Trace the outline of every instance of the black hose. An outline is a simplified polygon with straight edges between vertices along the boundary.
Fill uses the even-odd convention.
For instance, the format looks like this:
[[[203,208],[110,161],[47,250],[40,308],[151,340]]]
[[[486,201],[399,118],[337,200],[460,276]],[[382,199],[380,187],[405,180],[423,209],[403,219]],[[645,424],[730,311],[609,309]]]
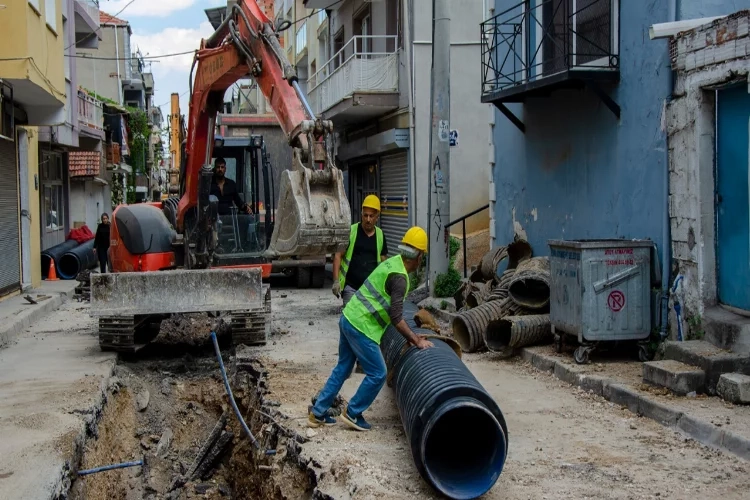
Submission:
[[[501,474],[506,460],[508,447],[508,431],[502,412],[496,403],[456,355],[448,344],[438,339],[430,339],[435,347],[423,350],[406,345],[406,339],[389,325],[380,344],[392,378],[401,419],[410,445],[414,462],[422,478],[442,494],[453,499],[470,499],[479,497],[491,489]],[[404,318],[411,318],[417,307],[405,304]],[[416,334],[432,334],[429,330],[413,328]]]
[[[88,241],[79,245],[62,255],[57,266],[58,272],[60,278],[66,280],[74,279],[81,271],[95,268],[98,262],[98,257],[94,250],[94,238]]]

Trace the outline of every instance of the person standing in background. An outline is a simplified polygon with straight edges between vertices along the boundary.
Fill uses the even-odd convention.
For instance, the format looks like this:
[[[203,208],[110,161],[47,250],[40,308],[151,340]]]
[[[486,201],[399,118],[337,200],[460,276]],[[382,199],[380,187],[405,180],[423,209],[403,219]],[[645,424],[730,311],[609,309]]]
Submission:
[[[100,265],[100,273],[107,273],[108,256],[108,251],[110,244],[110,221],[107,213],[103,213],[101,216],[101,222],[98,226],[95,236],[94,246]]]

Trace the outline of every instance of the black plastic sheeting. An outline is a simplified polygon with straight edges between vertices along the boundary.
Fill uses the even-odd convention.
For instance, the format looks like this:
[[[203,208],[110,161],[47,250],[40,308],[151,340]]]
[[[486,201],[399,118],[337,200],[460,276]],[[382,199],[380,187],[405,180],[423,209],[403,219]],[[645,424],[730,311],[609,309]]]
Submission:
[[[411,449],[414,462],[422,478],[443,495],[453,499],[471,499],[479,497],[491,489],[501,474],[506,460],[508,448],[508,430],[502,411],[448,344],[438,339],[430,339],[435,347],[423,351],[411,346],[405,348],[408,341],[392,326],[388,326],[380,345],[391,377],[401,418]],[[417,328],[412,317],[419,310],[414,304],[404,303],[404,317],[417,334],[435,334],[431,331]]]
[[[71,279],[75,279],[79,272],[89,269],[95,268],[98,262],[97,256],[94,250],[94,239],[79,245],[62,255],[57,266],[57,271],[60,278],[66,280]]]
[[[71,239],[54,246],[41,252],[41,273],[44,280],[48,277],[50,263],[50,259],[54,259],[56,273],[60,275],[60,269],[59,265],[61,257],[67,252],[78,246],[78,242]]]

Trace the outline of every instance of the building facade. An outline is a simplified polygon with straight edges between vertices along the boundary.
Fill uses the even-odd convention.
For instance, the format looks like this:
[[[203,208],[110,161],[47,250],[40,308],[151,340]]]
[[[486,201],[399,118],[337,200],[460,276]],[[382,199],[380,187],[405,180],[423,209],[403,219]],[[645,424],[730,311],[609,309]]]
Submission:
[[[654,241],[652,286],[663,289],[664,296],[678,274],[685,273],[684,287],[690,287],[686,308],[700,313],[705,304],[716,304],[713,209],[707,213],[718,185],[713,176],[714,154],[721,151],[721,142],[714,148],[714,93],[700,89],[702,79],[685,75],[687,55],[682,55],[682,70],[674,58],[681,42],[672,45],[663,39],[649,39],[652,26],[681,21],[690,25],[693,18],[733,13],[736,2],[670,1],[652,5],[614,0],[556,0],[536,1],[498,0],[482,28],[484,44],[482,55],[482,101],[496,106],[493,130],[495,155],[490,187],[493,245],[504,245],[518,235],[529,240],[536,255],[549,255],[549,239],[574,239],[645,238]],[[727,70],[702,80],[705,85],[729,83],[729,77],[744,78]],[[704,157],[692,154],[703,146]],[[663,314],[660,328],[667,328]],[[692,121],[702,115],[706,122]],[[710,36],[699,37],[704,45]]]
[[[674,275],[678,282],[686,323],[683,328],[693,334],[703,332],[708,340],[723,349],[743,345],[745,352],[750,352],[750,334],[745,327],[750,310],[750,214],[748,199],[750,98],[750,11],[731,12],[732,2],[725,2],[724,8],[709,9],[696,2],[694,14],[701,17],[690,20],[691,26],[668,38],[671,69],[675,75],[666,118],[669,153],[669,209]]]
[[[337,134],[336,158],[347,174],[353,220],[359,220],[361,202],[369,193],[379,194],[382,205],[380,224],[391,241],[399,241],[408,227],[415,224],[429,229],[429,144],[431,132],[430,110],[432,45],[431,0],[342,1],[332,6],[322,0],[305,0],[306,48],[298,46],[305,37],[295,37],[298,73],[302,70],[299,63],[307,64],[307,92],[314,111],[322,117],[333,121]],[[491,114],[487,105],[480,102],[476,69],[470,62],[479,58],[481,46],[477,26],[483,18],[483,3],[469,0],[451,1],[451,71],[450,75],[452,144],[450,158],[452,167],[462,173],[451,177],[450,219],[456,219],[488,203],[486,191],[476,188],[487,183],[491,148],[488,130]],[[467,219],[467,232],[488,229],[488,212]]]
[[[66,2],[59,0],[31,0],[7,3],[0,16],[0,31],[12,42],[0,46],[0,86],[2,90],[0,132],[0,175],[4,179],[0,186],[0,251],[5,256],[0,265],[0,297],[15,293],[25,288],[39,285],[41,281],[40,257],[43,223],[43,211],[40,206],[40,169],[45,165],[39,157],[39,127],[54,127],[66,123],[66,82],[63,53],[65,48],[64,25],[70,18],[64,19]]]

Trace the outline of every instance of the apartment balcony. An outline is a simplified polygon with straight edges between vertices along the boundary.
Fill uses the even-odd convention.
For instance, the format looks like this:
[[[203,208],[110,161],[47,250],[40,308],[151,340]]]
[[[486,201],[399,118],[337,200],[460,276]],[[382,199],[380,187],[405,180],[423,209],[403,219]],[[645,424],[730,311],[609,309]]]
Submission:
[[[104,114],[102,102],[89,95],[85,92],[79,90],[77,99],[78,101],[78,120],[80,132],[90,137],[102,140],[105,138],[104,125]]]
[[[398,60],[399,54],[396,36],[374,36],[354,36],[308,80],[308,96],[310,104],[316,114],[339,125],[359,123],[382,115],[398,108],[399,98]]]
[[[505,103],[523,103],[527,98],[548,96],[555,90],[590,88],[619,119],[620,107],[605,91],[603,85],[619,82],[619,0],[544,0],[534,3],[524,1],[500,13],[481,24],[482,46],[482,83],[481,102],[492,103],[521,130],[525,130],[523,123],[506,108]]]
[[[94,49],[98,48],[99,35],[96,33],[100,26],[99,0],[74,0],[75,23],[76,47]]]
[[[306,66],[307,60],[308,51],[307,44],[307,21],[305,20],[297,31],[296,34],[295,53],[295,57],[294,59],[296,64],[302,66]]]

